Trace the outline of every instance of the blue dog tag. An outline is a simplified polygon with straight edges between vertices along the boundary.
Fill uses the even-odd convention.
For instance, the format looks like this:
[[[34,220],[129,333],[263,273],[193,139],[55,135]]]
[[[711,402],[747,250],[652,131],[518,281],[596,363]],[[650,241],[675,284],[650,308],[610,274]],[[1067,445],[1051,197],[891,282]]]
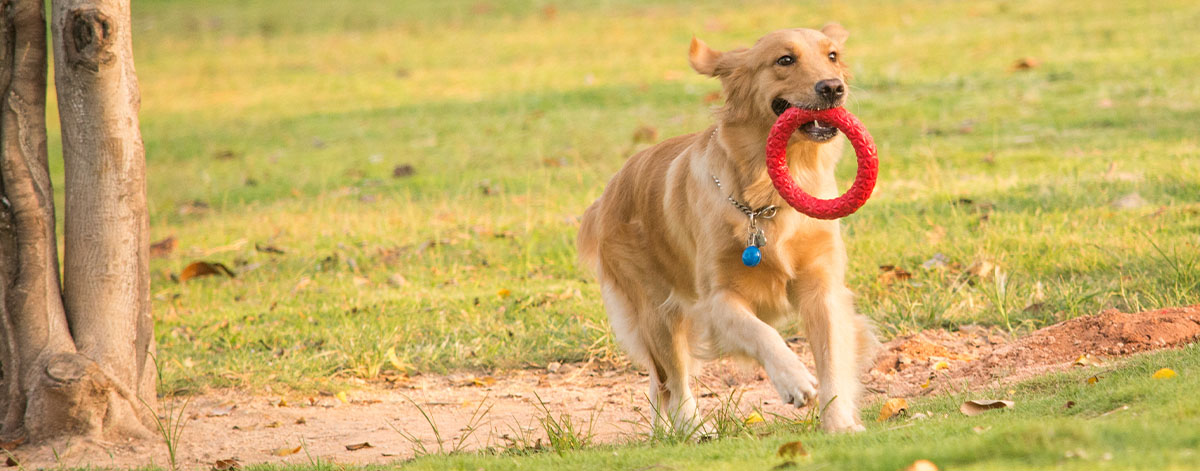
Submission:
[[[743,264],[749,267],[756,267],[761,261],[762,256],[760,249],[755,246],[751,245],[746,247],[742,255],[742,260]]]

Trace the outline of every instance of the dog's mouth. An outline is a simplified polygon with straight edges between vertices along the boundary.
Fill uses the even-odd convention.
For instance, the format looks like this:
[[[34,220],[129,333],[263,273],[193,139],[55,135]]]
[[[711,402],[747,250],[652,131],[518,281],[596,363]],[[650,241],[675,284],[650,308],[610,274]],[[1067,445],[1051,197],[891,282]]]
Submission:
[[[816,120],[802,124],[797,130],[811,140],[819,143],[826,142],[834,138],[838,133],[838,128],[831,126],[824,126]],[[772,101],[771,106],[772,110],[777,116],[781,115],[788,109],[795,106],[805,109],[819,109],[814,107],[796,105],[782,98],[777,98]]]

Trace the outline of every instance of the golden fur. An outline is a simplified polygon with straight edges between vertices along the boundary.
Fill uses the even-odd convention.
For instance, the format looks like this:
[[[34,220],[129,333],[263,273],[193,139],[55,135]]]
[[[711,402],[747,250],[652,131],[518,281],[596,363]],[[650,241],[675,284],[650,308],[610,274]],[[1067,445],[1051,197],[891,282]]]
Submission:
[[[878,345],[867,320],[853,311],[852,296],[844,282],[847,260],[838,222],[813,219],[791,209],[775,191],[765,171],[764,141],[776,117],[771,100],[783,99],[797,107],[840,106],[845,98],[824,102],[814,87],[820,80],[849,78],[845,63],[828,55],[840,51],[848,34],[833,23],[820,30],[794,29],[771,32],[749,48],[719,53],[693,37],[688,60],[698,73],[720,78],[726,99],[714,126],[698,133],[671,138],[634,155],[612,179],[601,197],[585,212],[578,238],[581,258],[595,269],[615,336],[635,361],[650,370],[652,404],[680,428],[697,426],[696,403],[689,384],[695,360],[728,355],[750,357],[762,365],[784,402],[802,406],[816,396],[822,409],[822,427],[832,431],[861,430],[856,403],[861,387],[858,376]],[[800,187],[819,198],[838,196],[833,169],[842,152],[841,138],[822,143],[796,132],[788,146],[789,166]],[[744,267],[740,257],[747,239],[748,219],[725,199],[730,195],[756,209],[772,203],[780,208],[775,218],[760,222],[768,237],[760,266]],[[802,321],[816,359],[817,378],[792,353],[774,326],[797,317]],[[781,54],[794,57],[794,63],[779,64]],[[712,176],[720,177],[724,188],[717,189]]]

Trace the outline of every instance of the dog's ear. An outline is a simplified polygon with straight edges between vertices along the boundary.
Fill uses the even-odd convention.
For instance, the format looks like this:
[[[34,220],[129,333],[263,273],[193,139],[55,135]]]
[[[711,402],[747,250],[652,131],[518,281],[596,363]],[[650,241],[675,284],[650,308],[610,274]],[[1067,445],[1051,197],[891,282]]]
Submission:
[[[840,46],[844,44],[849,35],[846,29],[841,25],[835,22],[831,22],[822,27],[821,32],[824,34]]]
[[[714,76],[718,75],[718,66],[722,53],[709,48],[707,44],[698,38],[693,37],[690,45],[689,54],[689,63],[694,70],[703,75]]]

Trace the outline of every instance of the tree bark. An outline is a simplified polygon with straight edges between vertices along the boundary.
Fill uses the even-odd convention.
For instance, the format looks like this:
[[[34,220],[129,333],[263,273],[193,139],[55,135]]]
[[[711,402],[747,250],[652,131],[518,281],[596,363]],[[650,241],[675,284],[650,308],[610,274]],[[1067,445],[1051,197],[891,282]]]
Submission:
[[[156,369],[150,359],[154,346],[148,282],[148,223],[145,190],[144,153],[138,127],[138,90],[133,68],[128,1],[54,1],[52,14],[56,75],[66,172],[64,285],[60,287],[53,196],[47,161],[45,113],[47,59],[45,13],[43,0],[0,0],[0,368],[3,375],[1,436],[10,439],[20,435],[34,442],[67,435],[107,439],[133,436],[149,437],[153,422]]]

